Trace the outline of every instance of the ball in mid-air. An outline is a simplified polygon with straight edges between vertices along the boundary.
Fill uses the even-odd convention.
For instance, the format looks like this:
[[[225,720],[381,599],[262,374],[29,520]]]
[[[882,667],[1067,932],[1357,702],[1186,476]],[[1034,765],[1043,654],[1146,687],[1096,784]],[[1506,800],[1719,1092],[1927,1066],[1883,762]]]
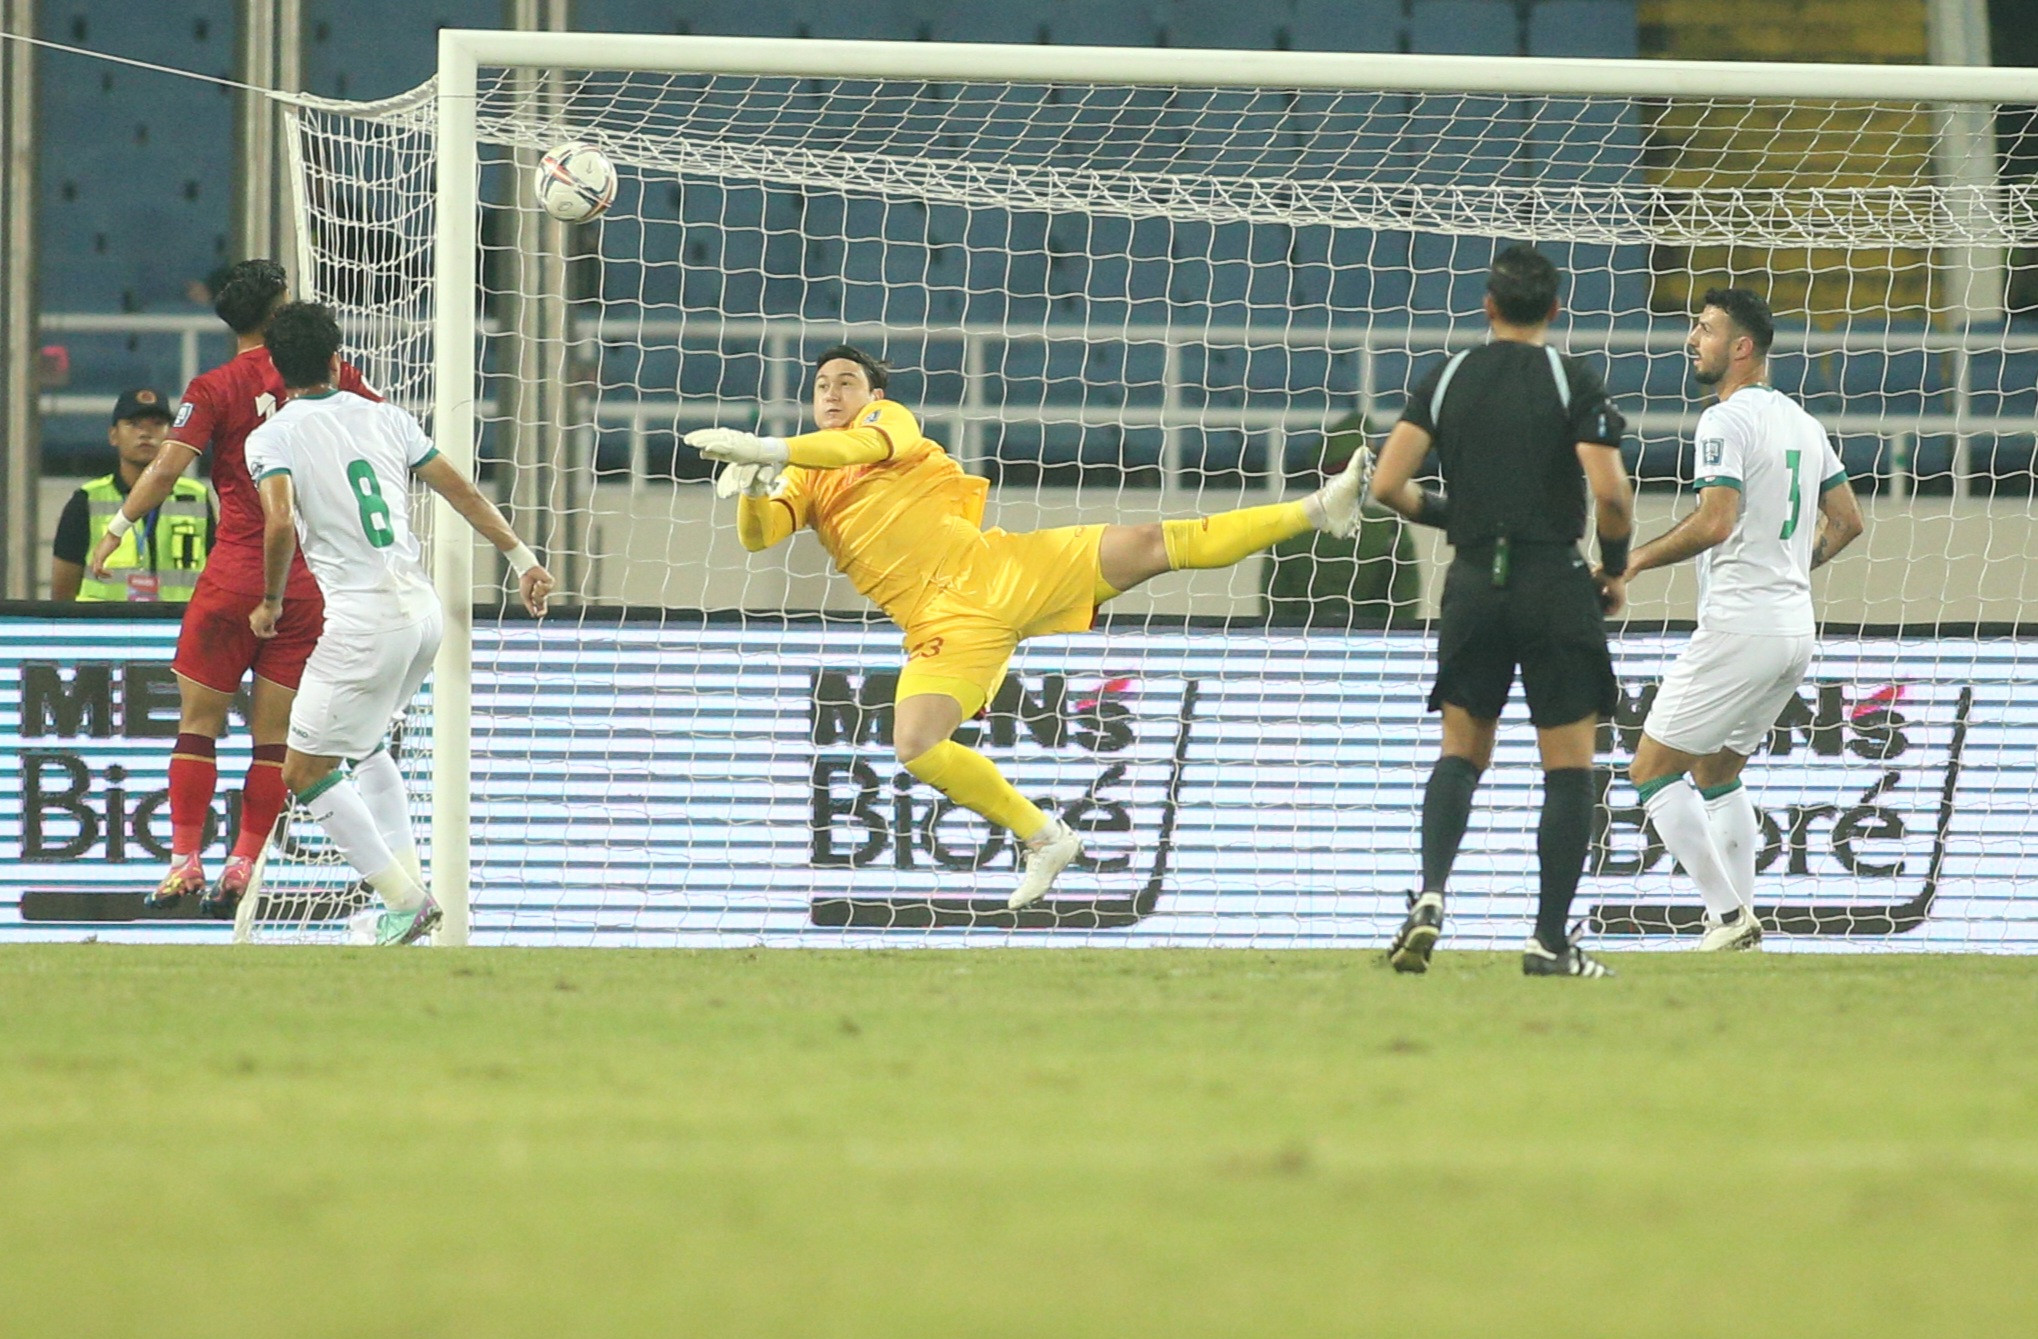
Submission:
[[[613,165],[603,152],[590,144],[574,142],[555,147],[541,158],[534,180],[534,189],[540,203],[551,216],[564,222],[578,222],[594,218],[606,210],[613,201],[617,185],[617,175]]]

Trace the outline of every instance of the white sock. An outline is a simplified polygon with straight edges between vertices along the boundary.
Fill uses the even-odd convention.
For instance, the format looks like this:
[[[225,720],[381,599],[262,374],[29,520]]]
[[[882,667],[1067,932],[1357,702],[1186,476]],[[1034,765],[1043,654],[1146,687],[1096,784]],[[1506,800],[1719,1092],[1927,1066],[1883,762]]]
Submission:
[[[1029,851],[1038,850],[1061,837],[1065,830],[1065,825],[1057,818],[1050,815],[1047,822],[1032,836],[1021,840],[1022,847]]]
[[[408,810],[408,799],[403,778],[397,764],[385,748],[353,765],[353,781],[372,817],[378,832],[394,858],[416,877],[421,868],[415,847]]]
[[[357,786],[343,773],[335,773],[300,800],[356,870],[374,887],[393,911],[411,910],[424,900],[424,889],[391,852]]]
[[[1733,914],[1741,904],[1713,839],[1702,799],[1687,777],[1680,776],[1648,797],[1644,806],[1666,848],[1694,879],[1708,909],[1721,918]]]
[[[1745,906],[1753,907],[1757,855],[1761,844],[1760,825],[1751,797],[1744,786],[1736,781],[1731,791],[1705,800],[1708,825],[1738,900]]]

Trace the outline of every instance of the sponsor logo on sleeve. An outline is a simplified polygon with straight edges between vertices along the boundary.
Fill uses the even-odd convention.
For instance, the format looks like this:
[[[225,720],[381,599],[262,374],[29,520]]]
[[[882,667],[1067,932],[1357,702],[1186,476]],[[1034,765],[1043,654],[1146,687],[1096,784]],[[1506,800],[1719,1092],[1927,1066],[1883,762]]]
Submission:
[[[1720,437],[1701,438],[1698,445],[1701,465],[1706,468],[1715,468],[1722,464],[1724,456],[1724,439]]]
[[[879,422],[882,412],[873,408],[862,421],[864,425],[874,425]]]
[[[194,407],[191,402],[186,401],[180,405],[173,421],[173,428],[181,428],[188,422],[192,414]]]

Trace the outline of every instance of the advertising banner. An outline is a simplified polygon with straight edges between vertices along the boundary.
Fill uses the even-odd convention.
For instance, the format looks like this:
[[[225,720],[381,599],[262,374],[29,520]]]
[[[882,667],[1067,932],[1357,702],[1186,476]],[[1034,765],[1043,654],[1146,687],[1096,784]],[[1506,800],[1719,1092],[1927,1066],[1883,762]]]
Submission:
[[[1027,794],[1084,832],[1088,852],[1040,907],[1013,914],[1003,906],[1018,869],[1013,842],[904,773],[891,748],[891,707],[900,653],[896,631],[856,622],[615,618],[478,625],[474,681],[472,863],[475,942],[594,944],[996,944],[1366,946],[1385,943],[1416,880],[1421,791],[1437,752],[1438,726],[1424,708],[1432,665],[1426,636],[1187,628],[1114,629],[1025,645],[988,715],[962,729]],[[2038,944],[2023,855],[2038,731],[2038,652],[2016,638],[1831,636],[1745,775],[1764,824],[1758,902],[1779,929],[1770,946],[2028,951]],[[224,939],[214,923],[135,919],[138,896],[158,877],[169,837],[164,775],[177,721],[172,622],[0,618],[0,937]],[[1700,916],[1696,895],[1647,827],[1624,770],[1663,672],[1685,640],[1676,632],[1626,634],[1615,643],[1625,701],[1602,731],[1599,826],[1577,907],[1608,946],[1688,943]],[[1453,882],[1447,945],[1512,948],[1526,935],[1533,904],[1540,777],[1526,715],[1510,705]],[[216,868],[233,821],[248,739],[238,717],[220,748],[221,789],[207,861]],[[331,858],[309,833],[277,861],[282,878],[344,883],[339,868],[288,869],[301,853]]]

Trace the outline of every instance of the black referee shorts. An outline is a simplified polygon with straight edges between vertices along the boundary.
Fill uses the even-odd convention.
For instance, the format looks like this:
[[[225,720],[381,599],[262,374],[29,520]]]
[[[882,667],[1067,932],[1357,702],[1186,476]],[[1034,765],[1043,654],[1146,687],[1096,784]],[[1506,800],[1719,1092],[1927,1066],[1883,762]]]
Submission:
[[[1491,583],[1491,549],[1483,548],[1456,558],[1448,572],[1440,608],[1437,680],[1427,703],[1433,712],[1449,703],[1485,720],[1499,717],[1519,666],[1532,722],[1539,728],[1562,726],[1592,715],[1611,719],[1619,699],[1598,592],[1583,558],[1569,545],[1515,545],[1509,585],[1499,589]]]

